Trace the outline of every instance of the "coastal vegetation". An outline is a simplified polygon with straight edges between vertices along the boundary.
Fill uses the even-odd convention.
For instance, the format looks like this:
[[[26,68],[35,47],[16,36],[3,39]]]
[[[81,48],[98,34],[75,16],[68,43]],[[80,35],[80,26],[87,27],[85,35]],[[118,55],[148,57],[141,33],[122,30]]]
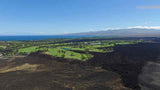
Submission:
[[[93,57],[93,55],[88,53],[91,52],[97,52],[101,53],[112,52],[114,51],[113,47],[117,45],[134,44],[141,42],[143,41],[141,40],[107,40],[101,39],[103,40],[96,40],[99,38],[87,38],[86,41],[80,41],[82,40],[86,40],[84,39],[78,38],[80,39],[54,39],[34,41],[1,41],[0,44],[1,44],[0,48],[2,56],[24,56],[29,54],[33,52],[42,52],[46,54],[50,55],[54,57],[58,57],[62,58],[71,59],[81,60],[84,61],[89,59]]]

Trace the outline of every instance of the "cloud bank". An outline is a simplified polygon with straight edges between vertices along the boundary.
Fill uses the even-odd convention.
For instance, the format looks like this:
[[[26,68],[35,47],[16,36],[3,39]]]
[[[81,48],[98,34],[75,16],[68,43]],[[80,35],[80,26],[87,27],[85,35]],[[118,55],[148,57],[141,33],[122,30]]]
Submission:
[[[160,26],[132,26],[134,27],[121,28],[107,28],[103,29],[104,31],[109,30],[113,30],[126,29],[153,29],[160,30]]]
[[[158,6],[140,6],[136,8],[140,9],[160,9],[160,5],[156,5]]]
[[[160,29],[160,26],[135,26],[133,27],[128,27],[128,29],[138,28],[143,29]]]

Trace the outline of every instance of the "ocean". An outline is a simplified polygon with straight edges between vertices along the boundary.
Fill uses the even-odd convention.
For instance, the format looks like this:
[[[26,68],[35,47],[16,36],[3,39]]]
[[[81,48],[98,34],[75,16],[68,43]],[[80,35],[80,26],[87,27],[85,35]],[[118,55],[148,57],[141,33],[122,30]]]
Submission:
[[[33,36],[0,36],[0,41],[22,41],[26,40],[24,41],[33,40],[42,40],[49,39],[62,38],[79,38],[88,37],[92,37],[90,36],[71,36],[57,35],[37,35]]]

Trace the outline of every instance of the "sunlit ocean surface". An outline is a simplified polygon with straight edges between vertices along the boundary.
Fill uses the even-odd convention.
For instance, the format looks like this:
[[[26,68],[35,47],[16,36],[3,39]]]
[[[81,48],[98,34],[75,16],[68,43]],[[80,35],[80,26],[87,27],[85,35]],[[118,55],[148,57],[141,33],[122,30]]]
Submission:
[[[70,36],[56,35],[40,35],[42,36],[38,35],[40,36],[0,36],[0,41],[17,41],[30,40],[43,40],[48,39],[61,38],[75,38],[88,37],[92,37],[90,36]]]

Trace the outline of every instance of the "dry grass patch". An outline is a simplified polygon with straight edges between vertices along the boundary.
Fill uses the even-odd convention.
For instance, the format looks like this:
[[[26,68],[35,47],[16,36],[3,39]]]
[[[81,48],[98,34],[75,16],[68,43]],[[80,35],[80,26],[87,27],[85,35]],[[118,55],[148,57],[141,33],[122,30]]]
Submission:
[[[41,65],[39,64],[32,64],[26,63],[24,64],[19,66],[11,67],[13,68],[6,67],[1,69],[0,73],[3,73],[15,71],[22,71],[20,70],[25,71],[33,72],[37,70],[37,66],[38,67]]]

